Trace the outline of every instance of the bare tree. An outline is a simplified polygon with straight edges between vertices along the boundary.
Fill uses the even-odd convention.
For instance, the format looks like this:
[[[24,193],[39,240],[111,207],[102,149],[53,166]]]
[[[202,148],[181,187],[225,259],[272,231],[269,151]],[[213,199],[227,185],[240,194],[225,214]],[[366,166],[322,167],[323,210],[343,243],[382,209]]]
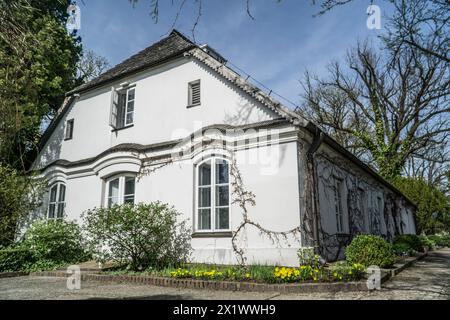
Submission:
[[[191,31],[193,39],[195,39],[195,31],[198,25],[203,14],[203,5],[206,0],[172,0],[170,4],[172,7],[176,7],[176,12],[172,24],[172,28],[174,28],[186,5],[190,2],[196,6],[197,12],[192,24]],[[148,0],[150,7],[150,12],[151,16],[155,23],[158,23],[160,15],[160,10],[161,0]],[[251,9],[251,0],[241,0],[243,4],[243,10],[245,10],[249,18],[253,20],[255,19]],[[133,6],[137,4],[140,0],[128,0]],[[282,0],[272,0],[278,3],[282,2]]]
[[[88,50],[83,53],[83,55],[77,65],[78,73],[78,77],[84,82],[89,81],[97,77],[111,67],[108,61],[105,57],[97,55],[92,50]]]
[[[450,0],[385,0],[394,4],[394,11],[393,15],[388,17],[387,34],[383,37],[387,44],[399,52],[406,47],[411,47],[419,50],[424,54],[430,55],[449,63],[450,61],[448,54],[450,47],[450,9]],[[312,4],[318,4],[321,8],[318,15],[321,15],[337,7],[342,6],[354,1],[355,0],[312,0]],[[373,0],[367,0],[368,4],[373,4]]]
[[[362,44],[349,53],[346,64],[333,63],[328,67],[329,75],[326,79],[315,78],[307,73],[303,82],[304,89],[305,107],[316,121],[329,131],[335,132],[334,137],[338,134],[356,139],[354,146],[359,147],[366,152],[370,162],[388,179],[398,176],[402,171],[408,159],[422,156],[425,150],[441,146],[448,138],[450,130],[449,79],[449,66],[442,60],[433,56],[421,54],[415,49],[405,50],[399,55],[393,55],[388,51],[377,54],[369,44]]]
[[[352,127],[356,130],[361,131],[368,127],[368,125],[360,111],[355,108],[348,108],[348,106],[353,104],[345,93],[330,86],[326,87],[316,88],[316,84],[321,81],[317,76],[306,72],[304,79],[301,83],[305,93],[304,97],[307,102],[307,108],[301,108],[297,111],[302,114],[305,118],[314,120],[315,123],[321,124],[326,133],[333,137],[340,144],[359,157],[364,159],[369,160],[366,155],[367,151],[361,141],[350,132],[338,129],[339,128]]]

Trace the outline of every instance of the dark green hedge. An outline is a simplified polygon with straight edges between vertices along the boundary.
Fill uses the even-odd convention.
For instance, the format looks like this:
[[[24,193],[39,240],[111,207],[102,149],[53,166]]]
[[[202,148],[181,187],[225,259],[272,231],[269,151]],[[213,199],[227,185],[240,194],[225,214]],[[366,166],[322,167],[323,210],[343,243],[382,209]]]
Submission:
[[[394,241],[394,244],[403,244],[408,246],[413,250],[419,252],[423,252],[424,250],[423,246],[424,246],[423,242],[419,236],[410,234],[407,234],[403,235],[397,235]]]
[[[15,248],[5,248],[0,250],[0,272],[11,272],[20,271],[24,270],[24,266],[33,262],[33,256],[29,250],[22,248],[19,247]]]

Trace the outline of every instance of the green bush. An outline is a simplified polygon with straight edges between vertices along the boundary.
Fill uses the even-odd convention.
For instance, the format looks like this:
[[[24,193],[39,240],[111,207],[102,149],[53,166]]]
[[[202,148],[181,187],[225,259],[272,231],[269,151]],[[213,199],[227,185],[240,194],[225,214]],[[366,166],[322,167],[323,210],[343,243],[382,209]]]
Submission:
[[[436,246],[436,242],[431,238],[425,235],[420,235],[419,238],[421,242],[422,248],[427,248],[430,250],[434,249]],[[425,251],[424,249],[423,251]]]
[[[28,175],[23,174],[13,168],[4,165],[0,163],[0,247],[8,247],[13,245],[15,238],[18,224],[32,211],[41,205],[42,193],[44,184],[38,180]],[[0,147],[2,143],[0,136]]]
[[[401,177],[394,180],[394,185],[410,199],[418,205],[415,215],[417,224],[416,227],[418,233],[432,234],[443,231],[450,231],[450,203],[449,198],[444,191],[437,187],[429,184],[428,182],[422,179],[406,178]]]
[[[31,253],[28,249],[20,247],[8,247],[0,250],[0,272],[8,272],[23,271],[25,265],[29,264],[34,262],[34,259]]]
[[[381,267],[381,268],[391,266],[395,261],[395,254],[392,245],[386,242],[383,238],[372,235],[359,235],[353,239],[349,246],[346,249],[345,254],[347,262],[351,265],[356,264],[361,264],[366,267],[373,265]]]
[[[185,221],[178,221],[179,214],[174,208],[159,202],[134,205],[127,204],[110,208],[101,208],[90,210],[83,214],[84,226],[90,242],[95,249],[96,259],[101,260],[111,260],[125,264],[131,269],[137,271],[151,268],[162,268],[172,265],[178,265],[187,261],[191,252],[190,237],[190,231],[186,226]]]
[[[422,239],[417,235],[410,234],[406,234],[402,235],[397,235],[394,241],[394,244],[398,244],[402,243],[407,245],[412,249],[418,252],[423,252],[424,250],[423,246],[424,247]]]
[[[407,255],[408,256],[412,256],[416,251],[411,248],[408,244],[404,243],[395,243],[393,246],[394,251],[396,255],[401,256]]]
[[[445,247],[450,247],[450,235],[447,233],[442,233],[440,234],[430,235],[429,234],[428,239],[434,242],[436,246]]]
[[[56,265],[67,263],[73,263],[84,262],[90,258],[89,252],[83,238],[81,230],[78,224],[58,219],[54,220],[42,220],[34,222],[26,232],[21,247],[25,248],[31,251],[35,261],[45,261],[41,265],[51,264],[47,261],[53,262]]]

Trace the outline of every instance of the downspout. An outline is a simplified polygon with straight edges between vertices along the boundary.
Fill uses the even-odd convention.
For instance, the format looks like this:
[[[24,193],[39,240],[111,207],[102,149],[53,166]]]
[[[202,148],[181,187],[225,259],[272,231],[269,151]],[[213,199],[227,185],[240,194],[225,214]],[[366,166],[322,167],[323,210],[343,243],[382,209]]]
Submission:
[[[316,126],[314,126],[314,131],[313,140],[307,152],[307,167],[311,178],[312,186],[311,193],[312,201],[313,227],[313,232],[314,250],[316,254],[320,254],[319,239],[319,215],[318,211],[319,205],[318,206],[317,187],[317,175],[315,163],[315,154],[318,149],[322,143],[324,139],[324,135],[322,131]]]

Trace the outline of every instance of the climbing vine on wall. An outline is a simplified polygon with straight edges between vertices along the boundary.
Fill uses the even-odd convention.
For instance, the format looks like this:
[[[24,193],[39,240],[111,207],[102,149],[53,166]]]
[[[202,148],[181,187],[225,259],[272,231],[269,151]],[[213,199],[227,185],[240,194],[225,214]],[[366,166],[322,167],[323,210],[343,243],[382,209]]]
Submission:
[[[289,245],[289,235],[293,236],[298,241],[301,235],[301,230],[300,226],[286,231],[275,231],[265,228],[259,223],[250,218],[249,213],[249,207],[256,205],[255,194],[245,188],[240,171],[236,163],[234,157],[231,162],[230,170],[232,191],[233,199],[233,203],[238,205],[241,210],[242,218],[232,237],[232,247],[238,262],[241,267],[245,268],[247,265],[246,248],[239,245],[238,241],[239,237],[247,227],[254,227],[259,231],[261,235],[269,239],[274,245],[281,246],[282,242],[284,242]]]

